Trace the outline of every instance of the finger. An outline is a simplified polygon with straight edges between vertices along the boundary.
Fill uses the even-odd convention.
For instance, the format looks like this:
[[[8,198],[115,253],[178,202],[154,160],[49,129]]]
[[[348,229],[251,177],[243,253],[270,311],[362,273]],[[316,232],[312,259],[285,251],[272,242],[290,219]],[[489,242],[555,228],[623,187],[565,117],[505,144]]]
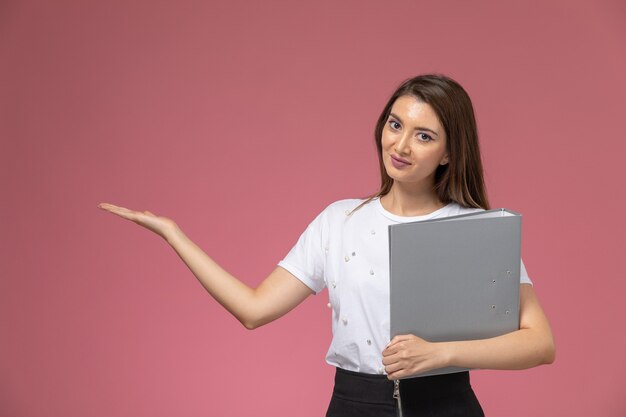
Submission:
[[[382,353],[383,357],[388,357],[393,355],[397,353],[399,349],[399,346],[397,345],[392,345],[394,346],[390,346],[385,349],[384,349]]]
[[[101,203],[97,206],[100,208],[111,212],[131,212],[134,211],[127,208],[107,203]]]
[[[386,347],[386,350],[391,350],[389,351],[395,352],[399,350],[403,349],[406,344],[407,341],[405,340],[400,340],[391,344]]]
[[[122,207],[109,203],[102,202],[104,203],[98,203],[98,207],[103,208],[109,209],[116,208],[122,208]]]
[[[402,366],[396,365],[392,365],[390,366],[386,366],[385,368],[385,372],[394,379],[397,379],[399,375],[401,376],[404,369]]]
[[[387,345],[387,347],[391,346],[397,343],[402,341],[409,340],[414,336],[410,334],[405,334],[401,335],[395,335]]]
[[[399,353],[405,349],[405,347],[404,342],[401,341],[387,348],[383,351],[383,356],[391,356],[399,354]]]
[[[385,356],[387,357],[383,357],[382,363],[384,364],[382,365],[391,365],[396,363],[401,359],[397,356]]]
[[[104,207],[104,209],[114,214],[129,220],[135,221],[140,220],[140,217],[145,215],[143,213],[121,207],[114,206],[112,207]]]
[[[406,376],[404,371],[402,370],[398,370],[400,371],[389,373],[387,374],[387,378],[390,380],[397,380]]]
[[[124,207],[106,203],[100,203],[99,207],[111,212],[118,213],[126,213],[141,214],[141,212],[137,211]]]
[[[401,340],[399,341],[398,341],[394,344],[386,348],[384,352],[386,352],[386,356],[388,356],[401,353],[403,351],[407,348],[407,345],[405,340]]]

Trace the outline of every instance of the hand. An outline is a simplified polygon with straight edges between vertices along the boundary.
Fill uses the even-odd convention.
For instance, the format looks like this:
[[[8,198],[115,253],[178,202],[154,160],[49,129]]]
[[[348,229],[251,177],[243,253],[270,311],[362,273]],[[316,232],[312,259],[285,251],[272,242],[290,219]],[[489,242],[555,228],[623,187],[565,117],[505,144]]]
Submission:
[[[449,361],[449,355],[445,348],[446,345],[441,343],[432,343],[411,334],[395,336],[390,342],[382,353],[383,355],[383,364],[388,375],[388,379],[393,380],[447,366]]]
[[[174,221],[168,218],[157,216],[149,211],[140,212],[106,203],[101,203],[97,206],[102,209],[134,222],[154,232],[166,240],[173,233],[179,228]]]

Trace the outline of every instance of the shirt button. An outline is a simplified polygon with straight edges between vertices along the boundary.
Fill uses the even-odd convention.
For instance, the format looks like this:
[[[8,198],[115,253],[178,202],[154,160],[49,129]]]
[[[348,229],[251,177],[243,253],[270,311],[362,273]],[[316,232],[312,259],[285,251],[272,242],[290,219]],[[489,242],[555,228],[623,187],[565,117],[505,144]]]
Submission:
[[[373,236],[374,235],[376,234],[376,231],[372,229],[370,232]]]
[[[345,326],[346,324],[347,326],[348,322],[347,318],[343,318],[342,321]]]
[[[370,339],[367,339],[366,343],[369,345],[373,344],[372,343]]]
[[[344,258],[345,262],[348,262],[350,258],[348,258],[350,257],[346,255]]]
[[[373,276],[374,275],[375,275],[373,268],[372,270],[371,268],[369,273],[371,273],[369,274]]]
[[[334,281],[332,284],[333,289],[334,288],[336,288],[336,284],[337,285]]]
[[[328,308],[332,308],[332,307],[331,303],[328,303],[327,306]]]
[[[353,257],[356,256],[356,252],[352,252],[352,255]]]

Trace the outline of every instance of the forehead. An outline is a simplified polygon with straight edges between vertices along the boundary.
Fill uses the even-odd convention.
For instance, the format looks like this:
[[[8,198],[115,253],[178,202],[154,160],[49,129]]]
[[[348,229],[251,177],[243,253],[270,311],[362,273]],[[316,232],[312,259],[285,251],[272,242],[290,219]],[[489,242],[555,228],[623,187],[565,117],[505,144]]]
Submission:
[[[428,104],[417,99],[416,97],[408,95],[404,95],[395,100],[390,112],[401,118],[403,123],[419,125],[429,128],[438,132],[443,132],[442,126],[437,115],[432,107]]]

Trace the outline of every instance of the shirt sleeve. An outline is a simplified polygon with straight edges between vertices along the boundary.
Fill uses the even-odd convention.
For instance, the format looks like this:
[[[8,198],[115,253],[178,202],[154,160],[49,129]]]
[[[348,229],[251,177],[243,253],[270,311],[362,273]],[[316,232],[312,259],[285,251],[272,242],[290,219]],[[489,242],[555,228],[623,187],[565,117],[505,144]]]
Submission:
[[[527,273],[525,266],[522,260],[520,260],[520,284],[529,284],[533,285],[533,284],[530,278]]]
[[[317,294],[323,290],[325,286],[325,277],[324,273],[325,265],[325,239],[327,227],[326,220],[327,209],[321,213],[312,221],[301,235],[295,245],[278,265],[288,271],[310,288]]]

